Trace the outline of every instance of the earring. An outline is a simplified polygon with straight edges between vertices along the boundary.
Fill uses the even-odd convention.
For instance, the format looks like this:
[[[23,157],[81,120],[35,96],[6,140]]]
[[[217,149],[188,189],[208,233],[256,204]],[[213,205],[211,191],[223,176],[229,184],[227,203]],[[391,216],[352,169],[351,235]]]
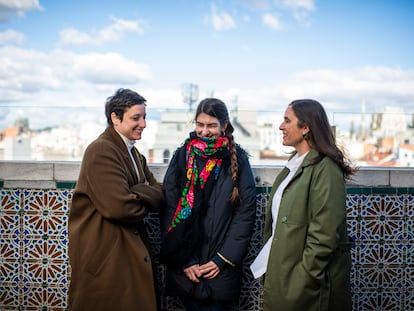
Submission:
[[[309,133],[309,132],[302,135],[303,139],[308,140],[309,138]]]

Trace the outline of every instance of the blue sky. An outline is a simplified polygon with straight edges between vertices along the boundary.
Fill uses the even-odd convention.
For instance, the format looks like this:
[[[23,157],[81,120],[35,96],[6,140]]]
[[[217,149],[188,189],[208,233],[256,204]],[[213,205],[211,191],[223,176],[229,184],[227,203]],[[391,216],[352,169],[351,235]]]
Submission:
[[[329,112],[360,112],[363,104],[367,112],[380,112],[388,106],[400,107],[406,113],[414,113],[414,1],[388,0],[229,0],[207,1],[181,0],[160,1],[136,0],[73,0],[69,1],[43,0],[0,0],[0,106],[18,107],[33,106],[76,106],[103,107],[104,100],[120,87],[135,89],[146,98],[150,108],[185,108],[181,92],[184,84],[193,83],[199,86],[199,99],[209,96],[219,97],[231,106],[237,104],[240,109],[283,110],[291,100],[304,97],[318,99]]]

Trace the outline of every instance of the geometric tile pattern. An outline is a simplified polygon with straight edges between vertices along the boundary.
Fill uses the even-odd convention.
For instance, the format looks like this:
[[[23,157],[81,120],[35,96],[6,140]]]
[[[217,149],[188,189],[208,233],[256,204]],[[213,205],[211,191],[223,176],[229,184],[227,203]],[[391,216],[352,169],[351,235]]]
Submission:
[[[68,203],[71,197],[71,190],[12,190],[0,189],[0,306],[0,310],[65,310],[68,284],[69,268],[67,252],[67,229]]]
[[[67,251],[68,242],[67,224],[72,188],[60,189],[0,189],[0,310],[65,310],[67,306],[67,292],[70,279],[70,269]],[[348,230],[355,243],[352,249],[352,269],[351,274],[353,305],[353,310],[414,310],[414,188],[348,188],[347,202]],[[254,280],[247,268],[261,249],[264,220],[264,209],[268,201],[270,188],[257,187],[257,206],[255,230],[245,261],[245,269],[242,292],[239,302],[233,306],[233,310],[247,310],[258,311],[262,309],[262,279]],[[165,273],[164,266],[157,264],[156,269],[161,297],[161,306],[163,310],[183,310],[180,302],[172,297],[166,297],[163,292]],[[155,213],[146,218],[154,254],[159,253],[159,220]]]
[[[347,201],[349,232],[355,242],[352,252],[353,263],[352,270],[353,310],[414,310],[414,193],[392,193],[348,194]]]

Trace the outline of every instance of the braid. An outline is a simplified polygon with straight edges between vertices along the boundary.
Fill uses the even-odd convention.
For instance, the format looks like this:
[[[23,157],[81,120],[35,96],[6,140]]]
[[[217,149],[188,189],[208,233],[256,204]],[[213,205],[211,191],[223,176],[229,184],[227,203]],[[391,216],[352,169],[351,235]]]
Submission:
[[[232,175],[231,175],[233,183],[233,189],[230,197],[230,201],[232,204],[236,204],[239,200],[238,177],[238,167],[237,154],[236,145],[232,133],[228,133],[228,137],[230,141],[230,155],[231,171]]]

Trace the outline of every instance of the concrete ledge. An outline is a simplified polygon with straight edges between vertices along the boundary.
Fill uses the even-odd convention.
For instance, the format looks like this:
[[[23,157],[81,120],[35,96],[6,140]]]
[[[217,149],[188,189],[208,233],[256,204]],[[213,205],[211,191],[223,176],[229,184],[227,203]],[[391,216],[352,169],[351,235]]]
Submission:
[[[371,167],[361,168],[358,172],[348,183],[350,185],[355,185],[372,186],[379,187],[383,186],[392,187],[394,186],[390,183],[390,170],[395,169],[393,168]],[[414,169],[412,171],[414,174]]]
[[[24,180],[31,181],[47,180],[54,181],[54,164],[51,162],[35,162],[13,161],[0,161],[0,179],[5,181],[12,180]]]
[[[79,162],[55,162],[54,165],[54,180],[57,181],[76,181],[78,177],[80,169],[81,164],[80,160]]]
[[[56,162],[0,161],[0,179],[3,183],[3,188],[56,188],[56,183],[63,182],[73,183],[77,181],[81,163],[79,162]],[[414,168],[374,167],[363,167],[353,178],[347,185],[351,186],[380,187],[414,187]],[[282,166],[257,166],[252,167],[257,186],[271,186],[275,178],[282,168]],[[156,164],[150,163],[149,166],[157,180],[162,181],[164,175],[168,166],[167,164]]]
[[[47,181],[41,180],[43,181],[23,180],[5,180],[2,188],[7,189],[56,189],[56,182],[49,180],[51,181]]]
[[[394,187],[414,187],[414,169],[404,168],[403,168],[399,170],[391,170],[390,173],[390,184]]]

